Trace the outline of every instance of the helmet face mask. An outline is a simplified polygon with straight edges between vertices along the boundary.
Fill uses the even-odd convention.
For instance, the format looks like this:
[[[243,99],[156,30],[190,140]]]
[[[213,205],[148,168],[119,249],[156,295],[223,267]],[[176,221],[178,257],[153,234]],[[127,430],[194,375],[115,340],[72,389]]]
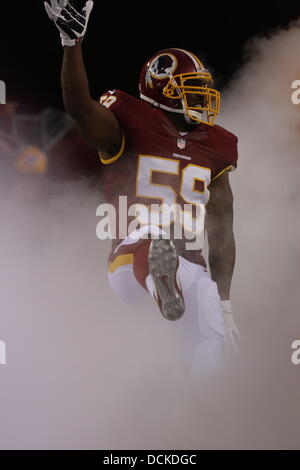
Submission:
[[[212,79],[209,73],[205,72],[200,73],[182,74],[173,76],[169,81],[163,91],[163,93],[167,98],[181,100],[182,110],[186,118],[188,123],[194,123],[198,124],[202,122],[206,124],[213,125],[216,117],[220,110],[220,93],[211,87],[213,83]]]
[[[190,52],[179,49],[167,49],[158,53],[146,64],[142,70],[140,80],[140,98],[154,105],[171,112],[183,114],[187,123],[192,124],[196,124],[203,123],[209,125],[214,125],[214,121],[220,110],[220,93],[212,87],[213,83],[212,76],[204,67],[200,60]]]

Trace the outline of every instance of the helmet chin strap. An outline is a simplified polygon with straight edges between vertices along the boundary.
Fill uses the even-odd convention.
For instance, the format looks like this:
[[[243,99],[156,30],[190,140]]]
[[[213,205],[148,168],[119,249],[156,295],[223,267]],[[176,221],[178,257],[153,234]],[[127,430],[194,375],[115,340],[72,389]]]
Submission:
[[[178,114],[183,114],[185,120],[187,124],[194,125],[199,125],[199,122],[191,119],[187,112],[184,101],[185,100],[181,99],[182,108],[181,109],[177,108],[172,108],[168,106],[159,103],[150,98],[149,98],[141,93],[140,94],[140,98],[145,101],[151,104],[151,105],[170,112]],[[193,115],[197,118],[200,119],[202,113],[195,110],[191,110],[190,109],[189,114]]]
[[[199,123],[199,122],[196,121],[191,119],[185,112],[184,114],[184,118],[187,124],[196,125],[200,124]]]
[[[202,112],[199,112],[195,110],[190,110],[188,115],[185,104],[184,99],[181,99],[182,106],[184,117],[185,120],[187,124],[195,125],[199,125],[199,121],[196,121],[190,118],[189,114],[199,119],[202,117]]]

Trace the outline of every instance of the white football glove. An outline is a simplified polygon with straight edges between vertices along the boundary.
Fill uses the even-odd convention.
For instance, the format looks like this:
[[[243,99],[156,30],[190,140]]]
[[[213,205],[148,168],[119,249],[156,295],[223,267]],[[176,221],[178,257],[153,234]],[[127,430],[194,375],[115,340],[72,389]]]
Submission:
[[[45,8],[49,18],[53,21],[60,32],[61,41],[63,46],[74,46],[80,42],[86,33],[89,17],[94,4],[94,2],[90,0],[84,2],[81,0],[77,0],[76,3],[81,3],[81,7],[73,7],[74,0],[51,0],[51,6],[46,2],[44,2]]]
[[[238,355],[238,344],[241,338],[239,331],[234,321],[232,312],[231,301],[220,301],[222,309],[225,326],[225,333],[226,349],[229,356],[232,356],[232,354],[237,357]]]

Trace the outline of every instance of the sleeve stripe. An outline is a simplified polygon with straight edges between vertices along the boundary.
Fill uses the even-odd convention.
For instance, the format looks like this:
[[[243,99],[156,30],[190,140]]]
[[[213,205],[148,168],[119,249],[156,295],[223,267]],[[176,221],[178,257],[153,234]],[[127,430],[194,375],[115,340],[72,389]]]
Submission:
[[[236,168],[235,167],[231,165],[229,166],[224,169],[213,178],[212,179],[211,181],[213,181],[223,174],[227,171],[232,171]]]
[[[99,156],[102,163],[105,164],[110,164],[114,162],[118,159],[120,158],[123,153],[125,146],[125,136],[123,132],[122,141],[121,147],[119,151],[116,155],[109,159],[105,159],[101,158],[101,154],[99,151]]]

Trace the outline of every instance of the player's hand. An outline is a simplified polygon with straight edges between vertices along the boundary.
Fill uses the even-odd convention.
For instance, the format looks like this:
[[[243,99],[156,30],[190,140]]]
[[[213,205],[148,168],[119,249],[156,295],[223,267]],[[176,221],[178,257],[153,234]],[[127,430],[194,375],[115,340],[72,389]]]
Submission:
[[[51,7],[48,2],[44,2],[45,8],[49,18],[53,21],[60,32],[61,41],[63,46],[74,46],[80,42],[84,36],[86,31],[90,14],[94,4],[94,2],[90,0],[85,2],[73,0],[50,0]],[[81,7],[77,6],[79,3],[81,3]]]
[[[235,323],[233,316],[232,309],[230,301],[221,301],[221,306],[223,311],[223,315],[225,324],[225,333],[226,349],[228,354],[232,357],[232,355],[236,357],[238,356],[238,345],[241,339],[239,331]]]

